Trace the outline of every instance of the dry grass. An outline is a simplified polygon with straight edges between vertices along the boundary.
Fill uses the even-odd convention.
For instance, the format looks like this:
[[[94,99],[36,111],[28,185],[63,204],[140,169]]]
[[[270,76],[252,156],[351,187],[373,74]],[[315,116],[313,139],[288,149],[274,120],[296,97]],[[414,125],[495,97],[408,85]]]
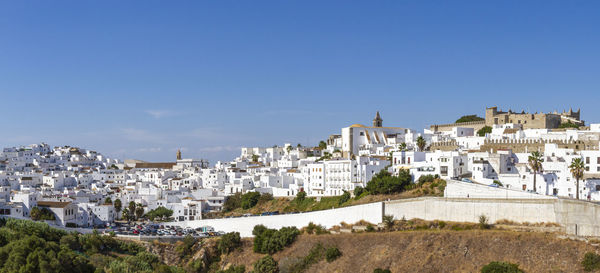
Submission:
[[[294,260],[305,256],[315,244],[320,243],[326,246],[337,246],[343,254],[339,259],[331,263],[323,261],[309,268],[308,272],[372,272],[376,268],[388,268],[393,272],[479,272],[482,266],[492,261],[506,261],[519,264],[525,272],[583,272],[580,262],[586,252],[599,250],[598,248],[580,241],[558,239],[553,234],[490,230],[472,230],[459,232],[444,230],[428,231],[362,233],[333,235],[301,235],[295,243],[281,252],[275,254],[274,258],[279,261]],[[223,264],[245,265],[247,269],[251,268],[253,262],[263,256],[252,252],[252,243],[250,239],[244,239],[244,247],[223,258]]]

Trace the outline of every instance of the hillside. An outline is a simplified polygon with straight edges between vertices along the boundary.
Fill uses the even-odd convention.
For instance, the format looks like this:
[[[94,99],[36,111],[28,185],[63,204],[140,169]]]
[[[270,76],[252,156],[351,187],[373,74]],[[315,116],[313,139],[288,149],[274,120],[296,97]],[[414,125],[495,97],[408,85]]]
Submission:
[[[304,257],[315,244],[320,243],[326,246],[337,246],[343,254],[340,258],[330,263],[323,261],[310,267],[306,272],[372,272],[376,268],[388,268],[393,272],[477,272],[486,264],[492,261],[506,261],[517,264],[526,272],[583,272],[581,261],[587,251],[598,251],[598,247],[584,242],[557,238],[555,234],[493,230],[444,231],[417,231],[326,235],[302,235],[289,247],[273,256],[281,266],[294,261],[299,257]],[[252,263],[264,255],[252,252],[252,241],[246,238],[242,248],[222,259],[222,265],[245,265],[248,272],[252,267]]]

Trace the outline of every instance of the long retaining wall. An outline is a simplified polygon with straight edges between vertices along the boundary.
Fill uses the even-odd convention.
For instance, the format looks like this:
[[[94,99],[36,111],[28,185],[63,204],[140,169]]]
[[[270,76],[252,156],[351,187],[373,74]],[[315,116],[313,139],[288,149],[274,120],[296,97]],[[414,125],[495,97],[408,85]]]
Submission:
[[[342,222],[353,223],[363,220],[373,223],[381,223],[384,215],[392,215],[397,219],[408,219],[417,218],[427,220],[436,220],[478,223],[480,215],[484,215],[489,218],[490,224],[502,219],[516,222],[543,223],[555,223],[561,225],[567,234],[583,236],[600,236],[600,205],[590,202],[553,198],[543,199],[477,198],[420,197],[416,198],[373,203],[335,209],[294,214],[199,220],[183,222],[172,222],[168,224],[194,228],[205,226],[213,226],[217,231],[234,232],[239,232],[242,237],[251,237],[253,226],[261,224],[271,228],[278,228],[289,226],[300,228],[307,226],[311,222],[329,228]]]
[[[277,228],[292,226],[299,228],[305,227],[311,222],[321,225],[329,228],[342,222],[353,223],[363,220],[373,223],[381,223],[383,215],[383,202],[366,204],[334,209],[302,213],[266,216],[257,216],[233,218],[209,219],[180,222],[172,222],[168,224],[194,228],[205,226],[212,226],[218,231],[232,232],[233,231],[239,232],[242,237],[251,237],[254,226],[261,224],[269,228]]]

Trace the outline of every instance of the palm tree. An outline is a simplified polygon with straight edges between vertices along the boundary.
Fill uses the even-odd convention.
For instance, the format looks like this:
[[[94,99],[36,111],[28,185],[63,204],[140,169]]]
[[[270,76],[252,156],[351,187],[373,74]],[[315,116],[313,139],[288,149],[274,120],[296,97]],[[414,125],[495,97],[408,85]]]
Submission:
[[[405,151],[407,147],[406,143],[404,142],[399,144],[399,148],[401,151]]]
[[[130,218],[130,214],[128,208],[124,208],[126,209],[123,209],[122,214],[122,218],[126,219],[129,223]]]
[[[534,174],[533,187],[534,192],[537,192],[536,181],[536,177],[538,172],[542,172],[542,164],[544,161],[542,154],[538,151],[533,151],[528,158],[529,167],[533,170]]]
[[[426,143],[425,139],[421,136],[420,135],[417,139],[417,145],[419,149],[419,151],[424,151],[426,144]]]
[[[385,226],[388,230],[392,228],[390,227],[393,227],[395,219],[393,215],[384,215],[382,218],[382,222],[383,222]]]
[[[584,170],[585,166],[583,160],[580,158],[574,158],[571,163],[569,167],[572,175],[576,180],[576,199],[579,199],[579,180],[583,178]]]
[[[120,199],[117,198],[114,202],[113,207],[114,205],[115,211],[117,212],[117,216],[118,215],[122,208],[122,204]]]

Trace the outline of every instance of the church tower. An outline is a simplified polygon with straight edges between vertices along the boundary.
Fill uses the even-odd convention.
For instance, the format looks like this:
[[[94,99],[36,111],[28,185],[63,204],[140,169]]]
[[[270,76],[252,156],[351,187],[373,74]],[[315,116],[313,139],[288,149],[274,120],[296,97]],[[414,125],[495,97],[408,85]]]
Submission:
[[[379,111],[377,111],[376,116],[373,121],[373,127],[382,127],[382,123],[383,121],[381,117],[380,116]]]
[[[177,152],[176,156],[177,160],[181,160],[182,158],[180,149],[178,149]]]

